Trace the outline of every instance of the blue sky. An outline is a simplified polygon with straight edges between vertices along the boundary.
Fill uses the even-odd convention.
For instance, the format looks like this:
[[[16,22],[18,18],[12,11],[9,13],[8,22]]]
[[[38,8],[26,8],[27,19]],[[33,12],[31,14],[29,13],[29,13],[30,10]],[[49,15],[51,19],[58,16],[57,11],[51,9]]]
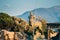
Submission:
[[[20,15],[27,11],[32,10],[38,8],[49,8],[55,6],[60,6],[60,0],[0,0],[0,12],[5,12],[12,16]]]

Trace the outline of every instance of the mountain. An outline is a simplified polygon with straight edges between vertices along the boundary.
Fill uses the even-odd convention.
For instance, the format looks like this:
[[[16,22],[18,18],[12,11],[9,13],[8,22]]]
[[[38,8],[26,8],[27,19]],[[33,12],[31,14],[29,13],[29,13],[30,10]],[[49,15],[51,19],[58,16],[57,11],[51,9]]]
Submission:
[[[59,22],[60,22],[60,6],[53,6],[55,7],[47,8],[39,8],[32,10],[31,10],[33,14],[33,15],[40,16],[44,19],[49,23],[56,22],[54,23]],[[27,21],[28,21],[28,17],[30,13],[30,11],[28,11],[24,13],[21,15],[16,16],[24,19]]]

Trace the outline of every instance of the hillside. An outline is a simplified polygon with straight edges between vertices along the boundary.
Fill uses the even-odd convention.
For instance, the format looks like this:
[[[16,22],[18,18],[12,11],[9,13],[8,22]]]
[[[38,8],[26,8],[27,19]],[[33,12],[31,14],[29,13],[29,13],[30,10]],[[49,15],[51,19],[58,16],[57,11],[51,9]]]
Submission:
[[[46,21],[50,23],[51,21],[51,23],[54,22],[60,22],[60,6],[53,6],[55,7],[47,8],[39,8],[32,10],[31,10],[33,14],[37,16],[42,16],[40,17],[46,20]],[[17,17],[25,19],[27,22],[28,20],[28,18],[30,11],[28,11],[22,14],[23,15],[18,15]]]

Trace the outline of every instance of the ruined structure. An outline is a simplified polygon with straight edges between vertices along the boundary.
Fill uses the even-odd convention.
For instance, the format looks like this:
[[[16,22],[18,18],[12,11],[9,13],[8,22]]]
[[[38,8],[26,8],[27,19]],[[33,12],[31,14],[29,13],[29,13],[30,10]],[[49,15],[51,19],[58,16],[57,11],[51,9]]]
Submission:
[[[37,19],[36,16],[33,15],[31,11],[30,13],[29,20],[29,24],[33,29],[33,36],[34,35],[33,38],[35,40],[40,37],[43,38],[44,38],[44,35],[40,33],[42,33],[42,22],[39,17]],[[36,35],[39,34],[41,35]],[[35,35],[34,33],[36,33]],[[35,31],[36,32],[34,32],[34,31]],[[37,31],[38,31],[39,32],[37,32]]]
[[[42,22],[38,20],[36,20],[37,18],[31,13],[33,12],[30,12],[29,21],[29,25],[33,27],[34,28],[39,27],[40,30],[42,30]]]
[[[29,24],[30,26],[34,26],[34,24],[35,16],[31,14],[33,13],[31,11],[30,13],[29,20]]]
[[[60,24],[54,24],[55,23],[51,24],[51,23],[46,23],[44,19],[40,19],[40,17],[37,18],[35,15],[34,16],[32,12],[31,11],[29,16],[29,23],[20,18],[12,17],[13,20],[14,20],[15,23],[14,25],[15,28],[18,27],[19,30],[19,32],[16,32],[14,31],[14,32],[10,32],[11,31],[3,30],[4,34],[2,33],[2,39],[4,40],[5,39],[5,40],[15,40],[16,39],[16,40],[22,40],[23,39],[23,40],[26,40],[26,39],[31,40],[32,37],[33,40],[37,40],[38,38],[44,39],[45,38],[44,32],[45,32],[46,27],[48,28],[50,26],[51,28],[54,28],[52,26],[56,27],[59,26],[60,29],[60,26],[59,25],[60,25]],[[49,39],[56,36],[57,35],[57,33],[48,32],[49,34],[48,34],[48,37],[51,37]],[[30,37],[32,35],[33,35],[31,38]],[[27,38],[30,38],[30,39]],[[46,25],[48,25],[46,26]],[[15,30],[17,30],[15,29]],[[1,26],[1,25],[0,25]],[[14,29],[14,28],[13,28]],[[1,35],[0,35],[1,36]],[[49,35],[50,35],[50,36]],[[0,37],[1,38],[1,37]]]

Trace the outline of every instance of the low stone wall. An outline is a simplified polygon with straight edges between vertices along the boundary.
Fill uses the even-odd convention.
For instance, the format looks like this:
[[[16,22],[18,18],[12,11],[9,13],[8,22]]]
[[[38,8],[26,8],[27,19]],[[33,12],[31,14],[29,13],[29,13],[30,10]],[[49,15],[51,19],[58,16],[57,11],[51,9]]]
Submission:
[[[26,35],[26,34],[19,32],[12,32],[5,30],[1,30],[0,33],[0,40],[27,40]]]
[[[15,32],[10,32],[6,30],[2,30],[1,32],[0,30],[0,40],[16,40],[14,39],[18,40],[18,38]]]

